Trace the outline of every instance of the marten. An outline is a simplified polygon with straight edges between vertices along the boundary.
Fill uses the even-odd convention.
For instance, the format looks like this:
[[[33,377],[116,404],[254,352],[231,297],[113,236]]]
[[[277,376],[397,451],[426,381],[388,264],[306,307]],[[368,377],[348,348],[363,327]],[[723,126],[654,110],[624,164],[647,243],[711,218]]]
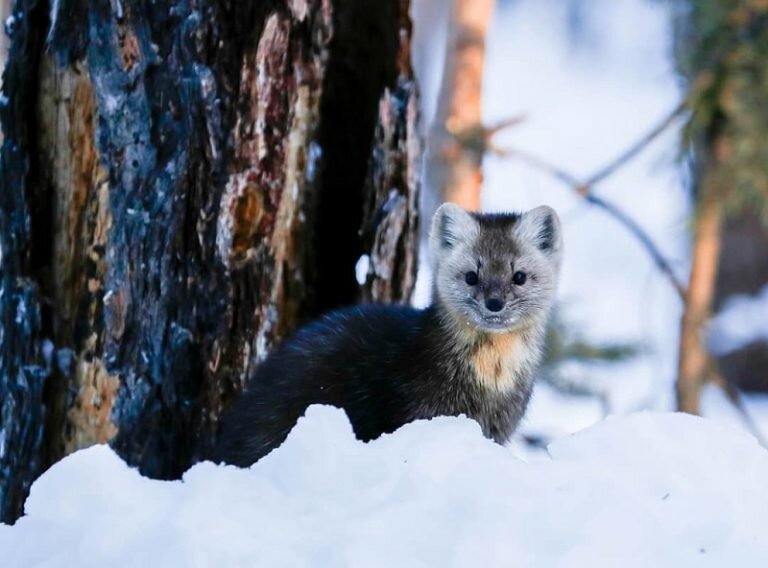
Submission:
[[[443,204],[434,215],[429,241],[433,259],[433,301],[426,309],[389,305],[362,305],[333,312],[304,327],[255,368],[243,392],[223,418],[213,460],[248,467],[282,443],[310,404],[327,404],[345,409],[357,437],[366,442],[412,421],[439,416],[466,415],[479,423],[485,436],[499,443],[507,442],[524,413],[532,391],[534,372],[542,355],[546,324],[556,290],[562,253],[561,226],[556,212],[545,205],[524,213],[472,214],[453,204]]]

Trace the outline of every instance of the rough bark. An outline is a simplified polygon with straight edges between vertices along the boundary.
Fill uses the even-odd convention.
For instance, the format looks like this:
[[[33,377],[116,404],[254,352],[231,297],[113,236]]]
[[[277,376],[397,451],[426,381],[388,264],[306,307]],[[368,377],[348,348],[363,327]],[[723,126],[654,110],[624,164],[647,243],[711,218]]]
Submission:
[[[436,114],[429,135],[427,162],[428,186],[432,192],[437,192],[442,200],[454,202],[469,210],[479,210],[482,179],[481,165],[485,147],[484,130],[482,124],[482,83],[485,53],[485,38],[495,4],[494,0],[452,0],[444,67]]]
[[[150,3],[17,0],[4,88],[0,231],[2,254],[0,294],[0,517],[13,521],[34,476],[63,455],[90,444],[107,442],[146,475],[173,479],[206,451],[223,407],[240,391],[251,367],[300,322],[314,313],[359,299],[403,301],[409,298],[415,277],[416,191],[415,90],[406,47],[410,36],[407,1],[341,0],[276,0],[258,3],[160,0]],[[383,270],[372,279],[386,284],[358,288],[354,265],[362,254],[381,255]],[[390,207],[390,194],[406,203]]]
[[[13,520],[19,511],[32,479],[40,470],[42,463],[41,449],[45,416],[42,400],[46,380],[51,374],[44,355],[50,351],[50,344],[44,344],[42,309],[43,298],[32,273],[33,258],[31,215],[34,209],[27,199],[27,179],[33,175],[35,155],[22,149],[34,143],[34,134],[28,126],[28,120],[35,114],[29,98],[6,95],[0,102],[0,119],[3,125],[3,146],[0,155],[0,201],[2,205],[0,219],[0,521]],[[10,58],[4,73],[4,92],[8,93],[9,85],[15,85],[26,94],[34,92],[36,79],[33,73],[25,73],[26,68],[36,69],[39,61],[39,47],[46,31],[31,24],[33,18],[39,18],[41,9],[35,3],[25,7],[7,27],[16,36],[10,51]]]
[[[418,244],[418,193],[407,189],[418,187],[421,162],[421,141],[415,129],[406,127],[418,123],[418,97],[410,62],[410,33],[401,35],[398,59],[398,84],[392,89],[387,89],[380,100],[372,155],[370,159],[366,181],[364,212],[361,228],[364,249],[368,252],[368,269],[362,289],[364,300],[371,301],[401,302],[408,298],[415,285]],[[401,29],[410,30],[410,24],[405,18],[406,6],[404,1],[401,5]]]
[[[0,68],[4,68],[8,56],[9,40],[8,36],[5,32],[0,35]],[[0,22],[6,22],[11,10],[12,0],[0,0]]]

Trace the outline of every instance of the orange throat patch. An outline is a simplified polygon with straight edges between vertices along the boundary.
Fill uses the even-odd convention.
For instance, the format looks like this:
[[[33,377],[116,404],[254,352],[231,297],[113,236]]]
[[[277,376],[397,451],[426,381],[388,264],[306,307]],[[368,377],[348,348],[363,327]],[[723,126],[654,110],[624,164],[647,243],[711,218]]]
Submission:
[[[510,332],[497,334],[485,334],[476,342],[471,351],[470,362],[475,378],[482,386],[499,390],[505,390],[514,386],[515,378],[524,358],[525,346],[520,332]]]

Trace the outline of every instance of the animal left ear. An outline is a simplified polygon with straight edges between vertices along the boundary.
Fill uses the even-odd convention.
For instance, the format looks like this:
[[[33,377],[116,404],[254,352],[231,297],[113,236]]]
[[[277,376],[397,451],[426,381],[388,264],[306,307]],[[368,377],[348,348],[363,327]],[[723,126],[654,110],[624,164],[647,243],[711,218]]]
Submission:
[[[450,203],[443,203],[434,214],[430,235],[430,246],[433,254],[440,254],[455,247],[459,242],[466,242],[476,237],[479,229],[476,221],[469,213],[456,204]]]
[[[562,248],[562,234],[560,221],[558,216],[554,209],[548,206],[540,206],[524,214],[519,225],[519,231],[524,239],[532,241],[538,249],[549,255],[559,254]]]

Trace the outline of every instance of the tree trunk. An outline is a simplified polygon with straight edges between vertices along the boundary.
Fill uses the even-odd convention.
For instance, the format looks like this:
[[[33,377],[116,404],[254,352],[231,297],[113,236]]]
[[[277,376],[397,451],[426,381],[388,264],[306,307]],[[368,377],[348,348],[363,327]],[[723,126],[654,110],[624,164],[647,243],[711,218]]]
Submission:
[[[439,194],[442,200],[454,202],[469,210],[479,210],[482,179],[481,165],[485,149],[485,134],[482,124],[482,84],[485,54],[485,38],[494,7],[494,0],[452,0],[452,16],[449,21],[444,68],[436,114],[430,131],[427,164],[428,186],[433,193]]]
[[[0,68],[4,68],[8,55],[9,39],[7,33],[2,33],[0,36]],[[12,1],[10,0],[0,0],[0,21],[5,22],[10,14]]]
[[[672,0],[676,6],[676,63],[689,85],[690,119],[684,130],[683,153],[693,156],[693,186],[704,190],[693,194],[697,213],[692,277],[682,327],[678,400],[681,410],[698,411],[699,390],[704,366],[711,375],[720,375],[704,350],[701,335],[712,305],[734,292],[757,291],[766,272],[765,253],[757,241],[768,226],[768,146],[764,143],[768,130],[768,113],[765,101],[768,96],[768,25],[768,3],[755,1],[735,2],[728,0]],[[723,358],[721,367],[732,385],[741,373],[751,374],[760,369],[759,357],[766,358],[758,343],[744,353]]]
[[[681,326],[677,388],[677,410],[693,414],[699,414],[701,388],[706,378],[710,362],[703,335],[704,325],[709,318],[715,290],[717,270],[720,255],[721,237],[722,210],[718,200],[710,199],[700,204],[700,211],[695,223],[692,268],[686,296]]]
[[[273,0],[269,2],[158,1],[138,4],[111,0],[56,2],[17,0],[13,13],[10,57],[4,80],[0,235],[2,278],[0,290],[0,517],[8,522],[16,518],[30,483],[46,466],[84,445],[107,442],[146,476],[176,478],[208,449],[222,409],[242,388],[250,369],[307,316],[364,298],[376,301],[408,301],[415,277],[417,167],[416,94],[409,59],[408,0]],[[355,281],[355,263],[364,253],[377,260],[363,289]]]

